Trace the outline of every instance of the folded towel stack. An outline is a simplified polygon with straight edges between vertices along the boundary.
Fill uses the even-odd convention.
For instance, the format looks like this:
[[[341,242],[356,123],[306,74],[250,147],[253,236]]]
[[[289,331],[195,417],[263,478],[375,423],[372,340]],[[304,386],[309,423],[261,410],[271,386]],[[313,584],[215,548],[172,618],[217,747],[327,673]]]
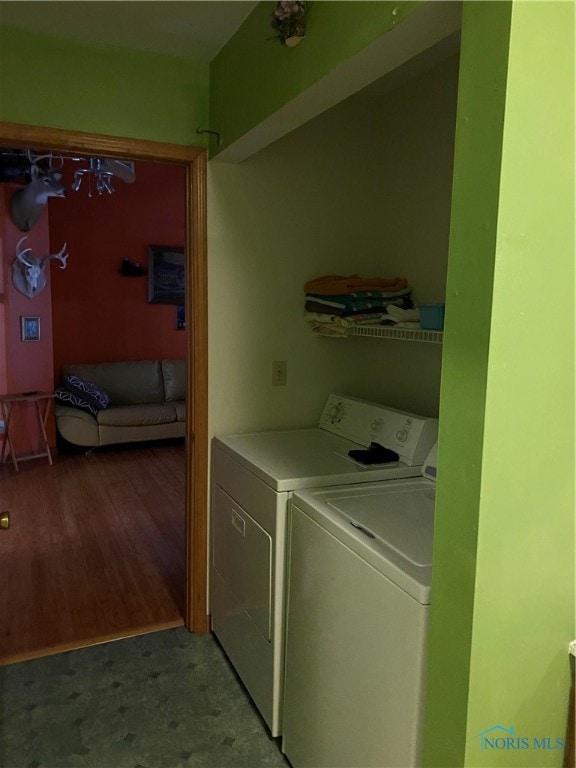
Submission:
[[[350,276],[329,275],[314,279],[306,283],[304,287],[305,293],[319,294],[324,295],[347,295],[358,292],[373,291],[395,292],[400,291],[408,287],[406,278],[394,278],[390,279],[382,278],[362,278],[355,274]]]
[[[309,281],[305,286],[305,319],[316,333],[333,336],[347,336],[355,325],[380,323],[393,317],[387,314],[388,309],[410,310],[413,305],[410,297],[411,291],[405,278],[362,278],[357,275],[346,276],[328,275]]]
[[[381,313],[390,305],[395,305],[400,307],[411,306],[410,298],[410,289],[407,288],[397,292],[378,292],[374,291],[358,292],[346,295],[324,295],[307,293],[305,297],[307,311],[316,312],[323,312],[338,315],[344,317],[356,314]]]

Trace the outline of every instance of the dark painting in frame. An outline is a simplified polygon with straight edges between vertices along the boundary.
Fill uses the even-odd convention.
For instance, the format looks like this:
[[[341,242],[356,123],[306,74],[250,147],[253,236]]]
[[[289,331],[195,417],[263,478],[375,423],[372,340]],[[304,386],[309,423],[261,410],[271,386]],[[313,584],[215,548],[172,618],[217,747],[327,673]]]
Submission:
[[[185,248],[178,246],[169,246],[149,245],[148,250],[148,267],[149,291],[148,298],[150,303],[163,304],[184,305],[185,299]]]

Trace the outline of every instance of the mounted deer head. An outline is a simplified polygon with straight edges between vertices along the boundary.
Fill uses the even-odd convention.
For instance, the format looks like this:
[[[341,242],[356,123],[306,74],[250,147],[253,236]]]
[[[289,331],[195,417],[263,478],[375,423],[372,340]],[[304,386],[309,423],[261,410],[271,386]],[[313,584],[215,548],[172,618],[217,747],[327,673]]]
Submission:
[[[31,181],[23,188],[16,191],[10,201],[10,208],[12,219],[20,231],[27,232],[35,225],[49,197],[65,197],[67,193],[60,182],[61,174],[51,171],[44,171],[32,162],[30,169]]]
[[[41,258],[29,255],[32,249],[29,248],[22,250],[21,245],[27,238],[25,235],[18,243],[16,247],[16,258],[13,264],[13,284],[17,290],[32,299],[46,287],[46,280],[45,269],[46,263],[52,259],[58,259],[61,263],[61,269],[65,269],[67,265],[68,254],[64,254],[67,244],[65,243],[59,254],[54,254]]]

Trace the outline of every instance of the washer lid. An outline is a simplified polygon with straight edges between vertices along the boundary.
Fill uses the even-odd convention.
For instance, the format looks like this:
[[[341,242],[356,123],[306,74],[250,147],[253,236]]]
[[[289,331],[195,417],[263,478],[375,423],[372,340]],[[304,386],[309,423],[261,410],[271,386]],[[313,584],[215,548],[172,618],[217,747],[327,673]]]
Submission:
[[[351,496],[329,501],[328,505],[347,518],[351,524],[399,554],[415,566],[426,567],[432,564],[434,513],[434,489],[429,487],[414,489],[400,487],[387,494],[383,489],[378,493],[364,493],[360,496]]]
[[[354,486],[323,488],[295,492],[292,503],[374,568],[423,605],[430,604],[433,545],[435,482],[421,478],[369,483]]]

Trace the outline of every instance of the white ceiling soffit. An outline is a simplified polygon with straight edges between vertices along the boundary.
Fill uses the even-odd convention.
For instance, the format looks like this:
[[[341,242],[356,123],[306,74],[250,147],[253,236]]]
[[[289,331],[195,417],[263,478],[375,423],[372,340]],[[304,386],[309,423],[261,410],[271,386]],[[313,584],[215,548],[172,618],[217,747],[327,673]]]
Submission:
[[[343,62],[316,83],[214,157],[212,161],[240,162],[345,99],[387,75],[394,79],[394,70],[415,57],[422,63],[426,56],[419,56],[435,46],[438,58],[447,55],[457,47],[455,40],[461,27],[462,5],[454,0],[434,0],[425,3],[422,7],[412,13],[396,27],[381,36],[359,53]],[[400,78],[396,78],[389,84],[382,83],[373,87],[382,92],[398,85]],[[303,44],[313,44],[311,39]],[[446,45],[438,45],[445,40]]]
[[[52,36],[95,44],[102,44],[177,56],[183,56],[206,62],[210,62],[241,25],[258,2],[243,0],[204,0],[150,1],[129,0],[96,2],[90,1],[57,1],[47,0],[17,1],[1,0],[0,5],[0,24],[7,25]]]

